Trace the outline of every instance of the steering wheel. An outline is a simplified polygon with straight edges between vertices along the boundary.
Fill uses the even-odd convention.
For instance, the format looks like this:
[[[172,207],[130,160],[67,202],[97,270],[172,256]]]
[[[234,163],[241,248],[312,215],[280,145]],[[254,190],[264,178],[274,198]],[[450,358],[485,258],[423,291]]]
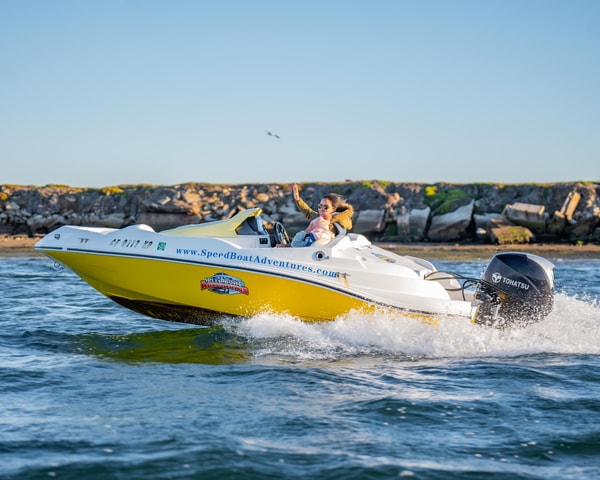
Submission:
[[[274,235],[276,243],[277,244],[282,244],[286,245],[291,243],[288,235],[285,229],[285,228],[281,222],[275,222],[274,225]]]

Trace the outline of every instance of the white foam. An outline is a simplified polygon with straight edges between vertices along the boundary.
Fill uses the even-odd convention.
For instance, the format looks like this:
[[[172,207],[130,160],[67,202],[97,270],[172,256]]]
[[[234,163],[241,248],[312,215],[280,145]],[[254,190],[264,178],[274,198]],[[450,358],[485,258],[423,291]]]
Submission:
[[[368,316],[361,314],[350,314],[333,322],[315,323],[306,323],[291,316],[265,313],[229,326],[239,334],[259,343],[258,355],[267,354],[283,355],[300,359],[335,358],[360,354],[393,354],[432,357],[450,357],[511,356],[540,353],[575,354],[600,354],[600,305],[595,301],[588,301],[563,294],[556,294],[553,312],[543,321],[524,328],[500,330],[473,324],[467,320],[446,319],[440,321],[438,325],[429,325],[415,319],[396,315],[376,314]]]

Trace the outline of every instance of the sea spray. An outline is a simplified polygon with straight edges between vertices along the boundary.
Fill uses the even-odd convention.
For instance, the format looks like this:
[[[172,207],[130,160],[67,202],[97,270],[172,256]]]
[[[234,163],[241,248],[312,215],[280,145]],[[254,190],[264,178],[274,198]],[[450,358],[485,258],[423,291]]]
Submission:
[[[292,316],[265,313],[229,326],[239,334],[244,335],[251,341],[261,341],[261,355],[273,354],[306,359],[336,358],[360,354],[375,355],[391,354],[420,357],[510,357],[529,354],[600,354],[600,307],[595,301],[587,302],[565,294],[557,294],[553,311],[544,321],[523,328],[499,329],[477,325],[467,320],[451,318],[443,319],[434,325],[401,315],[380,314],[366,315],[359,313],[350,314],[333,322],[317,323],[306,323]]]

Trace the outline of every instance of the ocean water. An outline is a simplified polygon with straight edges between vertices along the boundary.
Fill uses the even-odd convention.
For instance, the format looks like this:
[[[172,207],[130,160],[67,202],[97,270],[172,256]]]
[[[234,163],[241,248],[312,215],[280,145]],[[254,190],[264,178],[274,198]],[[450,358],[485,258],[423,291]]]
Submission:
[[[73,274],[39,255],[0,257],[0,479],[212,479],[390,479],[600,479],[600,259],[555,259],[557,292],[553,313],[543,322],[523,329],[501,331],[450,320],[434,327],[409,319],[351,316],[326,324],[305,324],[291,317],[266,314],[245,320],[226,319],[215,327],[201,328],[147,318],[124,309],[94,291]],[[479,260],[456,262],[434,260],[438,267],[479,277],[485,264]]]

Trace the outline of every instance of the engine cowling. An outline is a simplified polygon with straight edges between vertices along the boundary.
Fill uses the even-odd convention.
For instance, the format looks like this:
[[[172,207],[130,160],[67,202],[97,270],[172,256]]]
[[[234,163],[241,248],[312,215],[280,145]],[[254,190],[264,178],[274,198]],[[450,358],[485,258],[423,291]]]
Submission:
[[[553,271],[554,265],[549,261],[536,255],[517,252],[507,252],[495,255],[490,262],[477,288],[475,299],[476,310],[474,318],[475,323],[502,328],[509,326],[523,326],[540,321],[551,312],[553,305],[554,276]]]

